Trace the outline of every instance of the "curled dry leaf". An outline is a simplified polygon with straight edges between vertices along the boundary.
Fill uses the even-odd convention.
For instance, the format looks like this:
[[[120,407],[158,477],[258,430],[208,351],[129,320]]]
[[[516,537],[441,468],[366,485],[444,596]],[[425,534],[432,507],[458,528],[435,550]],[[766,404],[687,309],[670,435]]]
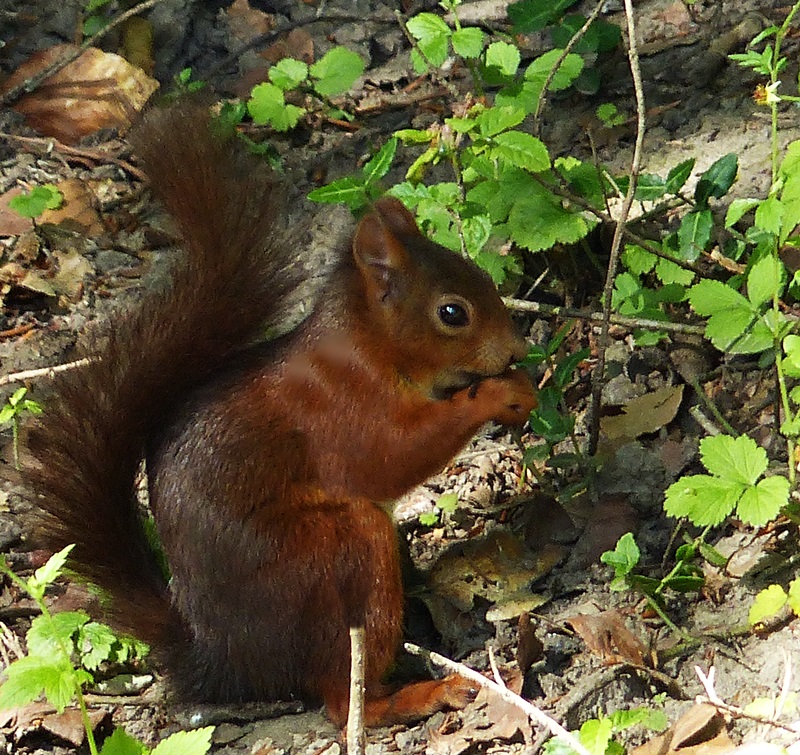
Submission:
[[[22,97],[14,106],[32,127],[44,135],[55,137],[68,144],[74,144],[83,137],[103,128],[128,129],[135,115],[159,86],[158,82],[120,56],[90,47],[77,59],[48,79],[33,92]],[[34,55],[17,69],[6,81],[2,91],[7,91],[27,80],[73,51],[75,47],[71,45],[57,45]]]
[[[601,421],[601,429],[608,438],[613,440],[637,438],[641,435],[656,432],[673,420],[681,403],[683,392],[683,385],[663,388],[633,399],[624,407],[622,415],[607,417]]]
[[[31,219],[24,217],[9,207],[9,202],[12,198],[21,194],[23,190],[21,187],[14,187],[0,196],[0,236],[15,236],[20,235],[33,228],[33,223]]]
[[[606,663],[628,663],[638,666],[651,665],[645,661],[648,657],[647,650],[643,643],[627,628],[621,615],[616,610],[610,610],[595,614],[583,614],[571,618],[567,621],[584,641],[591,652],[602,658]]]
[[[56,185],[63,197],[63,202],[57,210],[45,210],[40,217],[39,222],[59,225],[87,236],[95,237],[103,233],[104,228],[99,215],[94,206],[95,199],[94,195],[85,182],[77,179],[67,179]]]

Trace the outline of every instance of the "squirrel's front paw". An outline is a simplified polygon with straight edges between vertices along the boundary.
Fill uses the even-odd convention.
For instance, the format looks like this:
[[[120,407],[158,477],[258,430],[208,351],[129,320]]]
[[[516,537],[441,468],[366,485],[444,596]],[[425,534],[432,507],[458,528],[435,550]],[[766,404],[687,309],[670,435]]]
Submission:
[[[530,413],[538,404],[535,390],[530,378],[524,370],[511,368],[499,376],[485,379],[477,387],[477,395],[482,398],[487,398],[491,397],[496,408],[489,418],[503,425],[520,426],[525,423]]]

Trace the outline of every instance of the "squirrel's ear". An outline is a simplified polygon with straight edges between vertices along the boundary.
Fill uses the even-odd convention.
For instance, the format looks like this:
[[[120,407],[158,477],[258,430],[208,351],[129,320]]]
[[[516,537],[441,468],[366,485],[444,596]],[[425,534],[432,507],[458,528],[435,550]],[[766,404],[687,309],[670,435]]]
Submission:
[[[421,235],[413,215],[400,200],[391,196],[384,196],[375,203],[373,212],[379,215],[384,225],[390,229],[395,234],[400,236],[407,235]]]
[[[408,251],[400,237],[411,232],[418,234],[414,218],[398,200],[391,198],[383,198],[377,203],[371,212],[361,220],[354,235],[352,251],[356,263],[364,278],[369,290],[377,299],[382,301],[397,294],[402,287],[403,274],[410,262]]]

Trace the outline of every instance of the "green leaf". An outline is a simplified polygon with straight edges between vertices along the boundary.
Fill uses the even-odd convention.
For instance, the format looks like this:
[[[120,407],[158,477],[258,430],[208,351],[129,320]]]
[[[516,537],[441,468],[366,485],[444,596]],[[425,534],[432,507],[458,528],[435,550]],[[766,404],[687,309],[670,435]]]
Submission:
[[[6,679],[0,687],[0,711],[23,706],[39,698],[48,684],[55,677],[60,676],[62,668],[42,658],[31,656],[25,656],[12,662],[5,671]]]
[[[800,616],[800,578],[791,581],[789,585],[788,598],[788,602],[791,609],[795,615]]]
[[[638,564],[641,556],[640,551],[632,533],[625,533],[618,541],[613,551],[607,551],[602,554],[600,558],[601,562],[614,567],[616,577],[626,577]]]
[[[518,125],[525,119],[525,112],[519,108],[506,106],[489,108],[478,115],[475,120],[480,132],[481,136],[485,138],[493,137]]]
[[[143,744],[130,735],[121,727],[117,727],[104,742],[99,755],[145,755],[149,752]]]
[[[759,205],[762,200],[756,199],[734,199],[729,206],[726,213],[725,224],[725,228],[730,228],[734,225],[748,212]]]
[[[211,748],[211,737],[214,730],[213,725],[199,729],[177,732],[161,742],[153,749],[151,755],[204,755]]]
[[[656,276],[664,285],[677,284],[681,286],[689,286],[693,281],[695,276],[692,271],[681,267],[677,264],[669,260],[663,258],[659,258],[656,264]]]
[[[530,251],[537,251],[551,248],[557,243],[575,243],[588,234],[590,227],[583,217],[571,210],[565,208],[555,201],[541,195],[538,199],[533,196],[524,197],[515,203],[509,214],[507,227],[510,236],[516,243]]]
[[[768,233],[772,233],[776,236],[780,235],[783,213],[783,206],[777,197],[771,196],[761,202],[756,209],[755,218],[755,225],[760,229]]]
[[[434,504],[441,510],[450,513],[454,512],[458,506],[458,494],[452,492],[441,495]]]
[[[398,139],[393,137],[388,140],[381,148],[363,167],[362,172],[368,183],[373,183],[386,175],[390,169],[395,156],[398,144]]]
[[[420,49],[428,63],[435,67],[440,67],[446,60],[448,52],[448,43],[452,32],[443,19],[436,15],[424,12],[412,17],[407,23],[407,28],[410,34],[416,39]],[[426,60],[421,58],[416,50],[412,50],[412,59],[414,63],[415,70],[419,72],[425,72],[427,68]]]
[[[777,518],[781,510],[788,503],[790,487],[789,481],[784,477],[776,475],[760,480],[758,484],[744,492],[737,506],[737,515],[745,523],[755,527],[760,527]]]
[[[690,158],[673,167],[669,172],[666,181],[666,189],[668,193],[677,194],[683,187],[693,171],[695,164],[695,158]]]
[[[539,31],[559,18],[565,10],[575,4],[576,0],[556,0],[552,2],[545,0],[523,0],[510,4],[507,9],[508,16],[513,26],[513,33],[529,33]]]
[[[700,453],[703,464],[710,473],[716,476],[745,485],[754,485],[759,478],[766,472],[768,464],[766,451],[755,443],[750,437],[744,435],[734,438],[725,434],[712,437],[704,438],[700,443]]]
[[[720,281],[704,280],[694,285],[689,292],[689,300],[692,307],[698,314],[710,317],[706,327],[706,335],[716,348],[733,353],[757,353],[771,347],[773,342],[773,335],[760,319],[760,314],[746,298]]]
[[[34,188],[29,192],[12,197],[8,203],[9,207],[23,217],[32,218],[39,217],[46,209],[59,209],[63,200],[63,196],[56,186],[52,184],[45,184]]]
[[[277,131],[287,131],[295,126],[305,111],[297,106],[285,103],[283,90],[271,83],[262,83],[253,88],[250,99],[247,103],[248,112],[256,125],[263,125],[268,124]]]
[[[747,290],[748,298],[755,308],[760,308],[764,305],[772,303],[774,297],[782,297],[786,282],[786,271],[782,263],[773,254],[767,254],[753,264],[747,276]]]
[[[485,65],[490,68],[496,68],[503,76],[513,76],[516,72],[520,64],[521,58],[519,48],[515,45],[501,41],[491,43],[487,48],[485,55]]]
[[[433,511],[431,512],[424,512],[419,515],[418,519],[421,525],[428,527],[434,527],[439,521],[439,515],[440,515],[438,511]]]
[[[607,749],[611,741],[612,731],[612,724],[610,718],[604,717],[601,719],[590,719],[582,724],[580,731],[580,741],[589,751],[593,755],[605,755]]]
[[[308,66],[305,62],[291,58],[284,58],[273,65],[269,72],[270,81],[283,90],[294,89],[307,79],[309,70]]]
[[[506,160],[510,165],[536,173],[544,171],[550,168],[550,159],[545,145],[538,139],[529,134],[518,131],[509,131],[498,134],[494,139],[494,145],[491,149],[490,154],[493,158]]]
[[[757,594],[753,604],[750,609],[748,617],[748,622],[752,627],[779,613],[786,603],[788,596],[781,586],[776,584],[772,584]]]
[[[451,36],[451,41],[454,51],[463,58],[468,59],[478,58],[483,50],[484,40],[485,35],[482,30],[475,27],[466,27],[453,32]]]
[[[82,627],[78,638],[78,648],[81,655],[81,665],[93,672],[105,661],[111,658],[113,648],[118,641],[116,636],[109,626],[96,622],[89,622]]]
[[[307,197],[313,201],[330,204],[341,203],[345,204],[352,210],[359,210],[368,204],[368,198],[364,182],[352,177],[344,177],[327,185],[311,191]]]
[[[73,636],[81,627],[89,621],[88,615],[81,611],[68,611],[54,614],[50,617],[43,615],[36,617],[33,621],[26,637],[29,655],[35,655],[44,658],[57,658],[64,655],[62,648],[66,647],[71,649],[74,645]],[[68,662],[69,658],[62,659]]]
[[[659,258],[655,255],[641,247],[633,244],[627,244],[623,252],[622,261],[629,271],[635,275],[642,275],[650,272],[655,266]]]
[[[33,578],[36,584],[43,587],[52,584],[60,575],[74,545],[71,544],[51,556],[45,564],[34,572]]]
[[[741,483],[725,480],[707,475],[684,476],[667,489],[664,504],[665,514],[677,518],[685,517],[698,526],[717,525],[732,513],[745,488]]]
[[[660,176],[651,174],[642,174],[637,183],[635,195],[635,199],[639,201],[656,201],[662,197],[666,190],[666,183]]]
[[[713,227],[713,219],[710,209],[689,212],[682,220],[678,232],[679,252],[681,258],[690,262],[696,260],[709,244]]]
[[[734,153],[729,153],[716,161],[699,179],[695,192],[695,201],[701,206],[706,206],[710,197],[719,198],[725,195],[734,183],[738,170],[738,156]]]
[[[316,81],[314,85],[315,90],[323,97],[330,98],[348,91],[363,72],[365,65],[364,60],[356,53],[344,47],[339,46],[331,49],[318,61],[310,66],[309,72]]]
[[[583,58],[573,53],[569,53],[560,65],[549,86],[549,91],[559,91],[569,88],[583,70],[584,66]],[[563,53],[562,49],[554,49],[542,55],[531,63],[525,72],[524,79],[528,82],[535,83],[540,91],[554,66]]]

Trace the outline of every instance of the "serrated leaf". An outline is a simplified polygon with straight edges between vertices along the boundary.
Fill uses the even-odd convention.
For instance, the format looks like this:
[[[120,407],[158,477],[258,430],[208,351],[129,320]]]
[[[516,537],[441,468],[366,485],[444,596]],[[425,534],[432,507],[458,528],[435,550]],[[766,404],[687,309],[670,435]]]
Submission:
[[[755,225],[760,229],[768,233],[772,233],[776,236],[780,235],[783,215],[783,207],[779,199],[775,196],[771,196],[762,201],[757,207],[755,215]]]
[[[759,205],[762,200],[756,199],[734,199],[729,206],[726,213],[725,224],[725,228],[730,228],[734,225],[748,212]]]
[[[308,74],[308,66],[305,62],[291,58],[284,58],[273,65],[269,72],[270,81],[283,90],[287,90],[295,88],[307,78]]]
[[[6,679],[0,686],[0,711],[23,706],[37,699],[42,694],[46,684],[53,676],[61,673],[61,669],[41,658],[29,656],[25,656],[12,662],[5,671]]]
[[[70,544],[58,552],[52,555],[45,564],[34,572],[34,579],[39,586],[46,586],[52,584],[61,573],[70,553],[74,547],[74,544]]]
[[[582,724],[580,731],[580,741],[592,755],[605,755],[607,749],[611,740],[612,732],[612,724],[609,718],[605,717],[601,719],[590,719]]]
[[[682,259],[691,262],[696,260],[709,244],[713,227],[713,218],[710,209],[689,212],[682,220],[678,232],[679,254]]]
[[[711,197],[720,198],[724,196],[734,183],[738,169],[738,156],[734,153],[729,153],[716,161],[699,179],[695,192],[695,201],[703,208]]]
[[[745,488],[741,483],[725,480],[707,475],[693,475],[681,478],[668,488],[665,495],[664,510],[667,515],[677,518],[687,518],[697,526],[717,525],[732,513]]]
[[[787,595],[783,588],[776,584],[773,584],[758,593],[749,611],[748,617],[748,621],[751,626],[758,624],[769,618],[778,614],[787,602]]]
[[[151,755],[204,755],[211,748],[211,737],[214,730],[213,725],[199,729],[188,731],[181,731],[177,732],[161,742],[153,749]]]
[[[448,52],[448,44],[451,34],[451,30],[439,16],[429,13],[420,13],[407,21],[408,32],[416,39],[425,59],[421,57],[416,49],[412,50],[412,60],[417,71],[421,65],[423,70],[427,70],[426,61],[435,67],[439,67],[445,62]]]
[[[575,243],[588,234],[590,227],[583,217],[552,202],[535,200],[526,198],[515,203],[508,217],[508,229],[510,237],[519,245],[531,251],[537,251],[550,248],[557,243]]]
[[[247,103],[247,109],[254,122],[258,125],[268,124],[277,131],[286,131],[294,127],[304,113],[303,109],[285,102],[283,90],[271,83],[262,83],[253,88],[250,98]]]
[[[549,24],[555,21],[563,12],[574,4],[577,0],[556,0],[552,2],[545,0],[522,0],[508,5],[507,11],[509,18],[512,23],[514,33],[529,33],[539,31]]]
[[[149,752],[143,744],[130,735],[121,727],[117,727],[110,736],[106,738],[100,751],[100,755],[145,755]]]
[[[500,73],[506,76],[513,76],[516,72],[519,66],[521,58],[519,48],[515,45],[501,41],[491,43],[487,48],[485,55],[485,65],[488,67],[493,67],[498,69]]]
[[[450,493],[446,493],[442,495],[436,500],[435,505],[443,511],[450,513],[454,512],[458,506],[458,495],[452,492]]]
[[[742,521],[755,527],[760,527],[775,519],[788,501],[790,486],[789,481],[783,477],[776,475],[761,480],[753,487],[745,491],[740,500],[737,507],[737,515]]]
[[[483,50],[484,40],[485,36],[482,30],[475,27],[465,27],[455,31],[451,34],[451,43],[455,52],[462,57],[466,59],[471,59],[478,58]]]
[[[317,80],[314,85],[315,90],[323,97],[333,97],[348,91],[363,72],[365,67],[364,60],[356,53],[344,47],[333,47],[318,61],[310,66],[309,73]]]
[[[768,254],[754,263],[748,274],[747,281],[747,290],[748,298],[755,308],[759,308],[773,301],[773,296],[782,297],[786,282],[786,272],[784,266],[775,256]]]
[[[519,108],[506,106],[489,108],[478,115],[475,121],[482,137],[486,138],[493,137],[518,125],[525,119],[525,112]]]
[[[659,258],[656,265],[656,276],[664,285],[675,284],[685,287],[690,285],[693,281],[695,276],[692,271],[681,267],[676,263],[663,258]]]
[[[498,134],[494,139],[494,144],[490,151],[492,158],[503,159],[513,166],[527,170],[532,173],[538,173],[550,168],[550,159],[545,145],[538,139],[529,134],[518,131],[509,131]]]
[[[716,476],[745,485],[754,485],[759,478],[766,472],[768,464],[766,451],[751,438],[744,435],[735,438],[725,435],[704,438],[700,443],[700,453],[703,464],[710,473]]]
[[[109,660],[113,649],[117,642],[117,638],[113,631],[106,625],[96,622],[89,622],[82,627],[78,639],[78,648],[81,654],[81,662],[83,666],[91,671],[96,670],[102,662]]]
[[[666,181],[666,188],[668,193],[676,194],[681,190],[690,176],[695,166],[695,158],[690,158],[673,167],[668,173]]]
[[[89,621],[88,615],[83,611],[53,613],[50,617],[42,615],[35,618],[27,634],[26,639],[30,655],[35,655],[45,658],[56,658],[63,655],[61,647],[73,648],[73,637],[78,630]]]
[[[658,259],[654,254],[637,245],[631,244],[627,244],[623,252],[622,261],[629,271],[635,275],[642,275],[651,271],[654,267]]]
[[[585,64],[582,57],[573,53],[569,53],[562,62],[549,85],[549,91],[560,91],[568,88],[578,77],[583,70]],[[542,55],[531,63],[526,70],[524,77],[526,82],[535,83],[540,92],[552,69],[563,53],[562,49],[554,49]]]

